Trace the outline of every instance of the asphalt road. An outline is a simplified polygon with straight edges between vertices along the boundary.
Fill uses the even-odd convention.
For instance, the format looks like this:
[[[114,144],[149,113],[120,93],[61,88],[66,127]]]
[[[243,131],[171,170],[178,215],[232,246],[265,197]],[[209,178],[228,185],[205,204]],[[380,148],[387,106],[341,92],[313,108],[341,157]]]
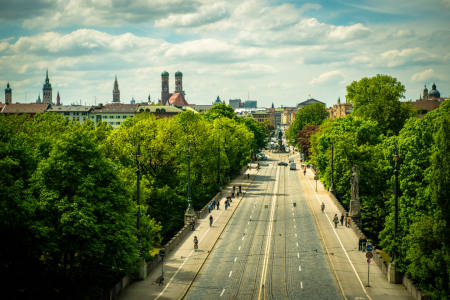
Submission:
[[[299,179],[299,170],[289,170],[289,167],[277,166],[277,160],[268,160],[269,166],[262,168],[239,207],[225,229],[190,289],[185,299],[339,299],[343,299],[335,278],[332,273],[312,212]],[[279,155],[286,160],[288,155]]]

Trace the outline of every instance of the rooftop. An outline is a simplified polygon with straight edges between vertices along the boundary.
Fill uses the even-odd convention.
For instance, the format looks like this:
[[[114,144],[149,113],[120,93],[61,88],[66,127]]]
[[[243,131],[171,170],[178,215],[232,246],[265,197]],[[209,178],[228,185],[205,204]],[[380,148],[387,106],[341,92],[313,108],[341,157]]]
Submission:
[[[187,106],[188,104],[181,93],[174,93],[169,99],[166,104],[167,105],[183,106]]]
[[[47,109],[47,111],[54,112],[64,112],[73,111],[77,112],[84,111],[89,111],[93,109],[93,106],[52,106]]]
[[[44,113],[48,107],[50,105],[47,103],[28,103],[24,104],[13,104],[5,105],[2,111],[2,113],[28,113],[32,114],[39,113]]]
[[[184,111],[172,105],[151,105],[149,106],[139,106],[136,111],[137,112],[142,113],[146,112],[153,113],[180,113]]]

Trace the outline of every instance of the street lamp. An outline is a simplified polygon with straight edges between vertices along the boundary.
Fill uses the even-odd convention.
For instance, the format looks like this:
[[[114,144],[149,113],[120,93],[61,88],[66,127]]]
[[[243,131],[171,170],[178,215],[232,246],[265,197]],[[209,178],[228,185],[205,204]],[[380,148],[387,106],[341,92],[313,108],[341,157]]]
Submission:
[[[188,139],[188,143],[187,147],[188,153],[187,157],[188,161],[188,207],[187,214],[194,214],[195,211],[194,210],[192,202],[191,192],[190,173],[190,143]]]
[[[397,167],[397,163],[399,159],[398,150],[398,146],[396,143],[395,149],[394,156],[393,154],[393,159],[395,162],[395,166],[394,173],[395,177],[394,186],[394,245],[396,242],[397,229],[398,215],[398,205],[397,192],[398,172]],[[392,257],[391,264],[395,264],[395,247],[393,253]]]
[[[331,141],[331,179],[329,191],[331,193],[334,195],[335,195],[334,185],[333,181],[334,165],[333,167],[334,153],[334,148],[333,141]]]
[[[218,142],[218,181],[219,191],[223,190],[222,189],[221,185],[220,170],[220,137],[219,135]]]
[[[138,238],[139,244],[140,254],[141,260],[142,258],[141,240],[140,227],[140,171],[140,163],[141,155],[140,150],[140,146],[138,143],[135,156],[137,164],[137,168],[136,172],[137,178],[137,206],[138,204],[137,220]]]

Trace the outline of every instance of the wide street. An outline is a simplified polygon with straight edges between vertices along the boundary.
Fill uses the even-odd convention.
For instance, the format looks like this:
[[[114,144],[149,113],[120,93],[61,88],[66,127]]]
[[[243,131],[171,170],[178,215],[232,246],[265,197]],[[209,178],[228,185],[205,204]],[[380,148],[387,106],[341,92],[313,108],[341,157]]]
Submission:
[[[192,285],[185,299],[284,299],[339,299],[343,298],[329,261],[309,203],[299,178],[299,170],[290,170],[288,166],[277,166],[277,159],[287,160],[287,154],[276,154],[267,161],[269,166],[262,167],[239,207],[231,219]],[[295,155],[297,163],[299,157]]]

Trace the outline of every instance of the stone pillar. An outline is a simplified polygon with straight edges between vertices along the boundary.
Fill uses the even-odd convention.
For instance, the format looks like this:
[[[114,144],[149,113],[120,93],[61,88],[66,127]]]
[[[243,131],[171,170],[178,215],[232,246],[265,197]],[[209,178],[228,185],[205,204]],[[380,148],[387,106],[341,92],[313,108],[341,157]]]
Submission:
[[[387,278],[389,283],[394,284],[398,284],[402,283],[402,275],[396,271],[396,269],[395,265],[391,264],[389,264],[388,267]]]
[[[195,214],[186,213],[185,216],[185,224],[189,224],[192,219],[195,219],[196,214],[194,213]]]
[[[352,219],[354,223],[358,225],[361,230],[362,228],[362,221],[360,207],[360,201],[355,200],[351,200],[350,202],[349,211],[349,215]]]
[[[147,276],[147,263],[143,260],[140,266],[139,276],[139,280],[144,280]]]

